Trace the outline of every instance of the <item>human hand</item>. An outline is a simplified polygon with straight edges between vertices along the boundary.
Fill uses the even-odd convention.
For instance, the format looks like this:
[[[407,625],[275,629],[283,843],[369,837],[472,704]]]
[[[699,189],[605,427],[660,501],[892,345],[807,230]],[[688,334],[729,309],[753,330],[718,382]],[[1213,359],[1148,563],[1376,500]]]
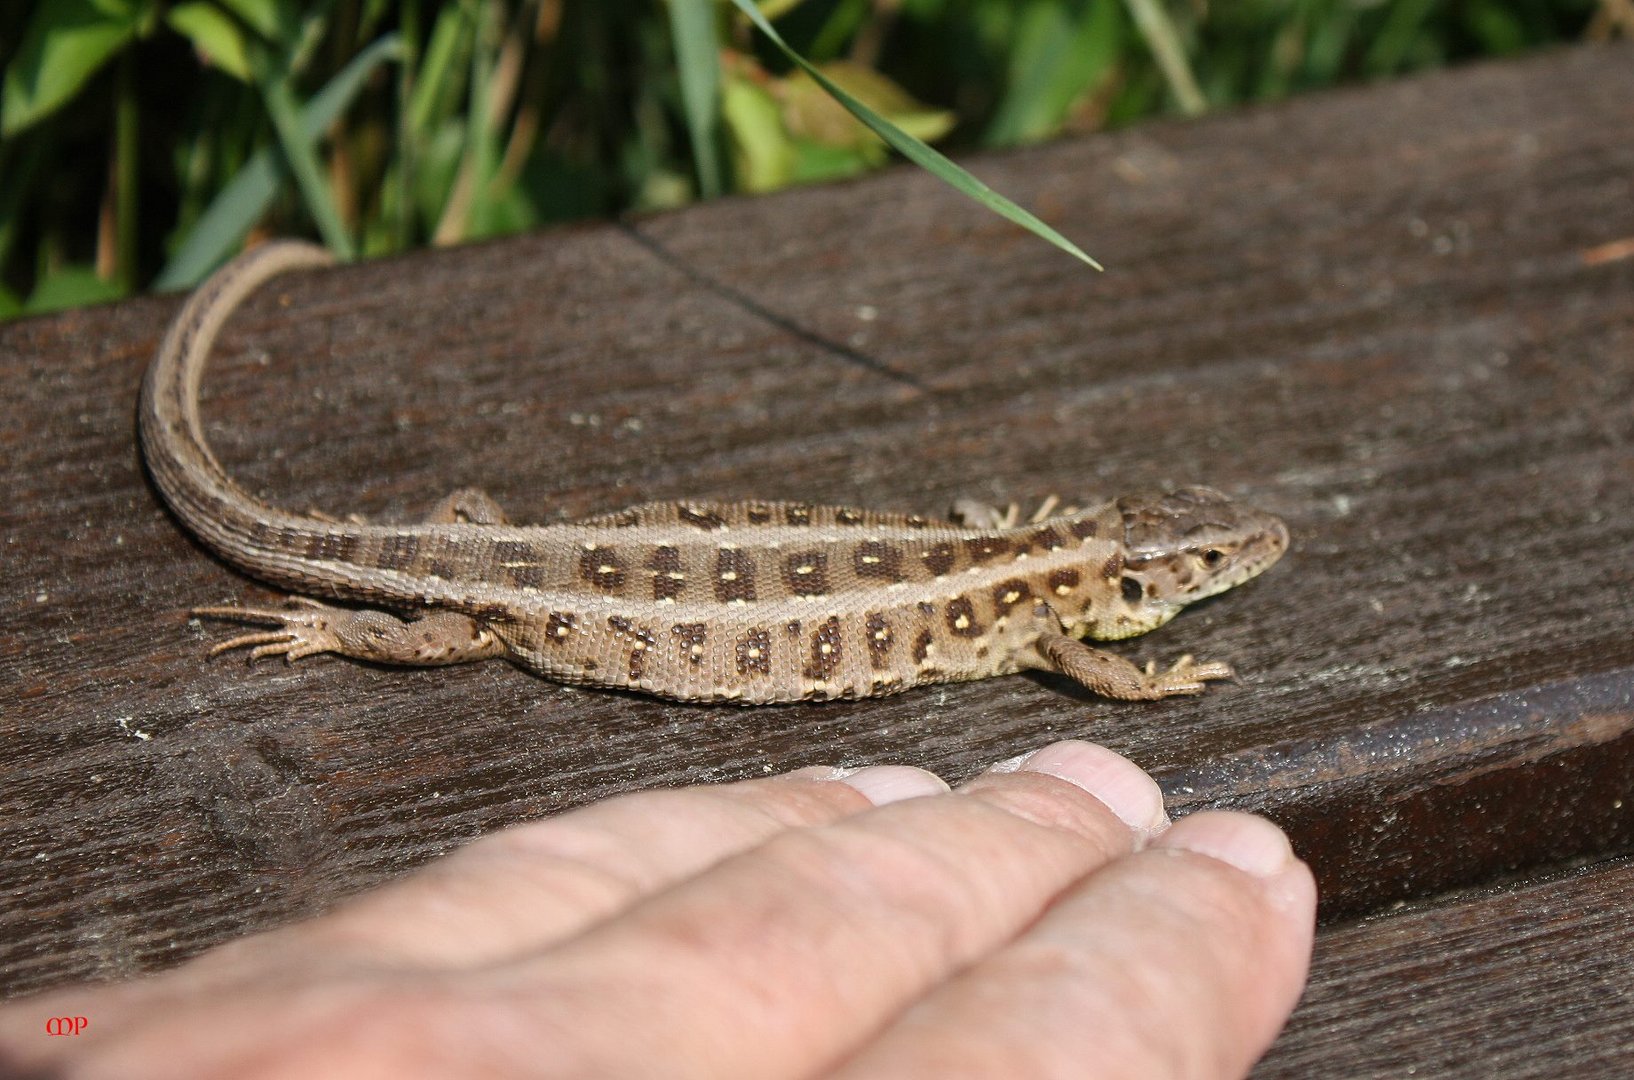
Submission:
[[[813,768],[759,781],[632,794],[496,833],[314,920],[230,943],[164,975],[11,1003],[0,1011],[0,1074],[82,1077],[687,1077],[728,1078],[953,1076],[1198,1078],[1242,1076],[1274,1037],[1302,989],[1312,938],[1315,884],[1272,824],[1244,814],[1201,812],[1168,827],[1156,784],[1129,761],[1090,743],[1064,742],[994,767],[952,792],[931,773],[905,767]],[[75,1039],[45,1038],[41,1023],[65,1009],[92,1021]]]

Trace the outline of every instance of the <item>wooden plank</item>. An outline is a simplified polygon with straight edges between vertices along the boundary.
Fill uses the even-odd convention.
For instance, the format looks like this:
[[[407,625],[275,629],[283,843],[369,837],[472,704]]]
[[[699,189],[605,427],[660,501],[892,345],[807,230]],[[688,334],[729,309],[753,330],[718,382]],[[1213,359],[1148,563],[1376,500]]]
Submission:
[[[143,481],[131,423],[137,381],[177,301],[150,299],[0,327],[5,480],[0,733],[0,983],[8,994],[164,966],[228,937],[306,914],[492,828],[634,787],[753,775],[820,761],[923,763],[953,778],[1056,737],[1090,736],[1155,769],[1178,807],[1253,805],[1285,822],[1321,877],[1331,919],[1542,862],[1629,850],[1634,685],[1634,261],[1612,246],[1634,235],[1634,50],[1583,49],[995,157],[976,163],[986,179],[1037,208],[1114,269],[1098,277],[907,170],[843,186],[721,202],[622,226],[584,227],[289,279],[252,300],[227,329],[205,392],[216,451],[245,485],[285,505],[406,518],[457,486],[484,486],[519,520],[553,520],[668,496],[810,498],[936,513],[959,495],[1022,500],[1206,481],[1285,515],[1296,549],[1264,579],[1190,612],[1126,652],[1163,661],[1187,651],[1236,664],[1244,679],[1195,701],[1143,705],[1088,701],[1054,679],[1017,677],[866,702],[744,710],[686,706],[543,684],[501,664],[409,673],[321,660],[253,669],[203,656],[222,631],[188,623],[189,606],[268,598],[182,536]]]
[[[1255,1080],[1333,1076],[1366,1080],[1411,1076],[1455,1080],[1625,1077],[1634,1072],[1634,992],[1627,975],[1634,967],[1634,937],[1628,933],[1629,896],[1634,894],[1634,863],[1624,859],[1607,865],[1578,869],[1522,886],[1459,895],[1319,934],[1311,984],[1288,1027],[1254,1074]]]

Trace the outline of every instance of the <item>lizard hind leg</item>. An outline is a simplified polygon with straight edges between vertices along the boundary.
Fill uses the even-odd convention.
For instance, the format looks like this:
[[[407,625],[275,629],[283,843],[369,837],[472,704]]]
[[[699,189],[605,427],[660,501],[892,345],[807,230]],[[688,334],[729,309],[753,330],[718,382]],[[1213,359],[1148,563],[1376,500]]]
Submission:
[[[1199,662],[1185,655],[1166,671],[1158,672],[1154,664],[1149,664],[1144,670],[1122,657],[1093,647],[1078,639],[1059,632],[1046,632],[1036,642],[1038,667],[1063,674],[1096,693],[1119,700],[1157,700],[1172,696],[1201,694],[1209,681],[1235,678],[1232,669],[1224,663]]]
[[[434,612],[416,620],[404,620],[384,611],[333,607],[297,597],[302,606],[283,609],[267,608],[211,607],[193,610],[195,616],[266,625],[271,629],[243,634],[212,647],[211,656],[239,648],[249,648],[250,661],[280,654],[289,662],[324,652],[372,662],[408,666],[442,666],[504,656],[508,651],[495,634],[480,621],[455,612]]]
[[[433,524],[466,523],[485,525],[504,525],[510,522],[497,501],[478,488],[461,488],[452,492],[435,504],[424,520]],[[306,509],[307,516],[328,524],[340,525],[349,524],[359,525],[368,524],[368,517],[355,512],[341,518],[314,507]]]
[[[430,523],[466,523],[482,525],[508,525],[508,518],[496,500],[480,489],[472,488],[463,488],[453,491],[435,506],[426,520]]]

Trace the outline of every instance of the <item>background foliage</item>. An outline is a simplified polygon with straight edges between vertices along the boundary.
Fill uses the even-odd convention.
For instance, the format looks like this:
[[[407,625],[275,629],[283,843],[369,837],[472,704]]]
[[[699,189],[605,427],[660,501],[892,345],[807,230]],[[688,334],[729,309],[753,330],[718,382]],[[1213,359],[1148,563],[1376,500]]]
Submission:
[[[0,317],[111,298],[148,286],[189,286],[252,233],[317,233],[337,252],[371,254],[503,233],[565,219],[679,205],[695,198],[849,176],[884,164],[889,152],[724,0],[41,0],[0,6]],[[1126,123],[1159,112],[1193,112],[1550,43],[1634,33],[1634,0],[761,0],[759,8],[822,75],[911,133],[955,151],[1008,146]]]

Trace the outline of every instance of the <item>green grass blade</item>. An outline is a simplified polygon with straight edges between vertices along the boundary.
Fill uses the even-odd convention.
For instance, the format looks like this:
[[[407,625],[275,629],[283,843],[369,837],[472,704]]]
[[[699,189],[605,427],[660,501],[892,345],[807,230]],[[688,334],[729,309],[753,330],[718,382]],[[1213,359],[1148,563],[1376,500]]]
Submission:
[[[1097,270],[1102,266],[1072,242],[1037,217],[996,192],[931,147],[902,131],[849,95],[788,45],[751,0],[733,0],[734,5],[793,62],[809,75],[844,107],[894,149],[956,190],[1001,216],[1019,225]]]
[[[722,174],[718,133],[721,107],[721,74],[715,28],[713,0],[669,0],[670,22],[685,116],[697,169],[701,195],[706,198],[718,196],[722,189]]]
[[[1021,11],[1011,39],[1007,88],[982,139],[987,145],[1004,146],[1036,142],[1056,134],[1072,108],[1091,88],[1105,84],[1112,76],[1124,47],[1124,16],[1118,3],[1104,2],[1088,5],[1087,10],[1075,14],[1064,4],[1035,4]]]
[[[1145,39],[1182,111],[1189,116],[1199,115],[1206,111],[1207,103],[1190,68],[1177,28],[1158,0],[1126,0],[1131,16]]]
[[[253,72],[286,165],[293,175],[304,202],[327,246],[342,262],[355,258],[355,248],[325,183],[315,144],[317,140],[306,135],[302,128],[299,106],[291,87],[289,73],[279,64],[275,66],[265,56],[258,62],[252,62]]]
[[[200,281],[253,227],[277,193],[280,177],[277,156],[270,148],[262,148],[240,169],[205,210],[153,285],[158,290],[190,287]],[[300,114],[300,129],[308,140],[317,139],[352,101],[378,64],[401,58],[402,44],[394,33],[375,41],[351,61],[321,90],[312,97]]]

